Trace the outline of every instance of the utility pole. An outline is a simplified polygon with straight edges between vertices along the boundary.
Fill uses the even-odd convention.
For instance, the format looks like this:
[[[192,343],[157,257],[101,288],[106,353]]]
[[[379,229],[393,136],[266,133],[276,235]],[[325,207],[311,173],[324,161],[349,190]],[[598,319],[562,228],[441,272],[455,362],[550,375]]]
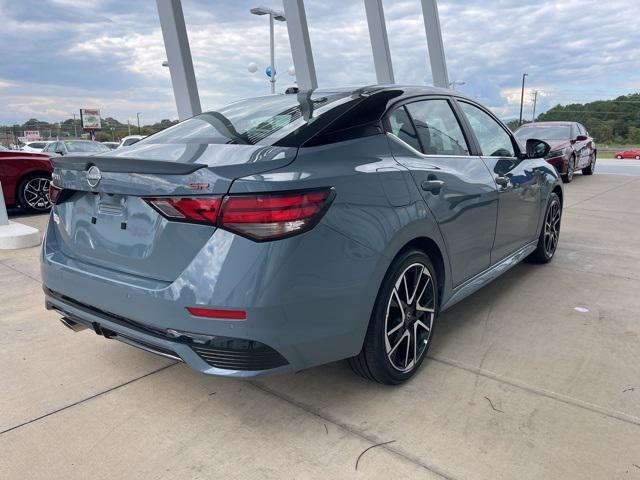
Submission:
[[[140,114],[143,112],[137,112],[137,119],[138,131],[138,135],[141,135],[140,118]]]
[[[132,135],[131,134],[131,128],[130,121],[131,120],[127,119],[128,131],[128,136]]]
[[[533,117],[532,121],[535,122],[536,120],[536,109],[538,94],[539,93],[538,90],[536,90],[534,91],[533,108]]]
[[[74,138],[77,138],[76,120],[76,115],[74,112],[73,117],[73,122],[74,134]]]
[[[528,75],[527,73],[524,73],[522,79],[521,101],[520,105],[519,126],[523,125],[522,124],[523,116],[524,91],[525,87],[525,80]]]

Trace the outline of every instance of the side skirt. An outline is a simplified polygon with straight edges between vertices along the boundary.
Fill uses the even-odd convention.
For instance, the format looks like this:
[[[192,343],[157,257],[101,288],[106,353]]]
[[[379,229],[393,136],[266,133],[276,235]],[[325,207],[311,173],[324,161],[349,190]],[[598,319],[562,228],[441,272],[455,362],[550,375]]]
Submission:
[[[526,245],[511,255],[502,260],[485,271],[475,276],[456,288],[451,296],[441,307],[441,312],[457,303],[486,285],[519,263],[536,249],[538,239]]]

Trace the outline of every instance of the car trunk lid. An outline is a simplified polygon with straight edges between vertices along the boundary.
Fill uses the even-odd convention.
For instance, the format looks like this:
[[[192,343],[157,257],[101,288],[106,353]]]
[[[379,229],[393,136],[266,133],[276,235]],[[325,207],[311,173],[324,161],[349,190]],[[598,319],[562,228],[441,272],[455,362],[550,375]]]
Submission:
[[[242,145],[224,145],[152,144],[131,147],[119,152],[87,157],[64,156],[52,159],[54,185],[63,189],[62,201],[54,207],[53,220],[61,251],[75,260],[140,277],[169,282],[175,280],[203,247],[215,230],[214,226],[167,221],[144,201],[144,197],[181,196],[220,196],[226,194],[234,179],[263,173],[286,165],[295,159],[297,149],[291,148]]]

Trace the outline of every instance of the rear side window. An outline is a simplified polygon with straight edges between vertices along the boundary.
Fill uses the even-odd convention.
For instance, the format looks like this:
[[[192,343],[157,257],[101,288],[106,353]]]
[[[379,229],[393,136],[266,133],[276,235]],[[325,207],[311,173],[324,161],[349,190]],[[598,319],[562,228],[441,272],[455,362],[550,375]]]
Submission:
[[[415,149],[419,151],[421,150],[420,144],[417,138],[417,135],[410,118],[404,106],[395,110],[389,117],[389,128],[391,133]]]
[[[464,102],[459,103],[470,124],[480,145],[483,156],[500,157],[514,157],[515,153],[514,146],[510,136],[492,117],[482,110],[475,106]]]
[[[458,156],[469,156],[469,150],[461,128],[447,100],[436,99],[415,102],[407,105],[407,109],[410,114],[418,134],[424,153],[429,155]]]

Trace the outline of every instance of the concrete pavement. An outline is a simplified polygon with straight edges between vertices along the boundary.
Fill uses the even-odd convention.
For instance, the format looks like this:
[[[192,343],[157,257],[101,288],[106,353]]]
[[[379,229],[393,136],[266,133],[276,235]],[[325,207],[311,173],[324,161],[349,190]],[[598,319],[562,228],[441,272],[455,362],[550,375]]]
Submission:
[[[546,266],[521,265],[442,315],[429,359],[414,380],[399,388],[382,387],[354,376],[343,361],[291,375],[246,382],[202,376],[179,364],[103,339],[87,331],[75,334],[58,324],[58,315],[44,310],[37,263],[38,249],[0,252],[0,473],[0,479],[241,478],[366,478],[537,479],[546,478],[581,479],[640,478],[640,207],[640,177],[603,175],[578,177],[565,188],[565,208],[560,246],[553,263]],[[20,222],[43,227],[44,217],[21,217]]]

